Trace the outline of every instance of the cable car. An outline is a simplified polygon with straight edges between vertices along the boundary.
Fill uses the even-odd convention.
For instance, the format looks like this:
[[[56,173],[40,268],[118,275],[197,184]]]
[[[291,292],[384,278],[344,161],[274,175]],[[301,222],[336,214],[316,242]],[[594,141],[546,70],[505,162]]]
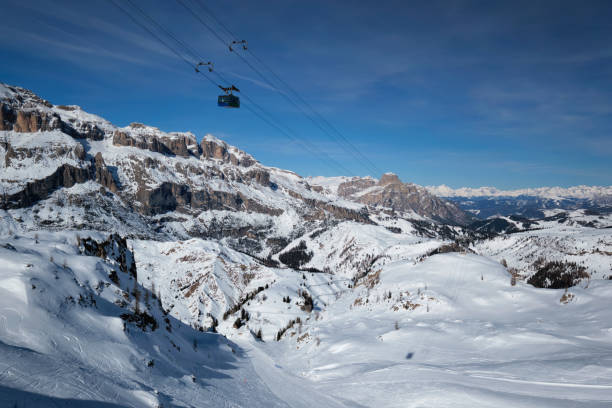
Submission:
[[[200,73],[199,67],[202,66],[206,66],[209,72],[213,72],[214,66],[214,65],[211,61],[204,63],[205,62],[200,62],[196,65],[195,69],[196,73]]]
[[[233,85],[230,87],[223,87],[219,85],[219,88],[223,90],[226,93],[223,95],[218,95],[218,107],[235,108],[240,108],[240,100],[238,96],[232,94],[233,91],[240,92],[238,88]]]
[[[234,50],[235,49],[231,46],[233,45],[237,45],[241,46],[243,50],[247,50],[248,49],[246,40],[243,40],[239,41],[235,40],[229,45],[229,49],[232,53]]]

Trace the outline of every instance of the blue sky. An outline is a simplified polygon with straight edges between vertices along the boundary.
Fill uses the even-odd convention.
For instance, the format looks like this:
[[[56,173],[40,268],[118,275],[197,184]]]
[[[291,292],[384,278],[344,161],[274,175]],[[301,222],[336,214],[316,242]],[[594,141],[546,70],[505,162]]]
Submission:
[[[612,184],[612,4],[608,1],[344,1],[250,0],[220,1],[202,0],[239,38],[248,40],[251,51],[269,65],[375,164],[378,171],[394,171],[404,180],[426,185],[445,184],[453,187],[490,185],[501,188]],[[3,0],[0,51],[0,81],[31,89],[55,104],[76,104],[121,126],[140,121],[168,131],[191,130],[200,137],[209,132],[251,153],[264,164],[291,169],[303,175],[340,175],[341,169],[295,143],[244,108],[232,111],[216,107],[217,90],[106,0],[68,1]],[[317,150],[324,151],[352,175],[378,175],[339,146],[275,92],[193,18],[177,1],[132,0],[207,60],[214,61],[216,69]]]

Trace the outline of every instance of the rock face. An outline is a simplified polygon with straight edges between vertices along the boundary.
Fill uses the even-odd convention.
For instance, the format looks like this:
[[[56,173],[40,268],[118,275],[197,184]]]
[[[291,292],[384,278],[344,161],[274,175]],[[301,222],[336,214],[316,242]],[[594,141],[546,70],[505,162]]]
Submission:
[[[467,225],[473,218],[450,202],[439,198],[431,194],[424,188],[411,183],[402,183],[398,176],[392,173],[388,173],[383,175],[378,182],[371,178],[355,178],[338,185],[338,194],[344,198],[371,206],[379,206],[389,208],[395,211],[404,212],[414,212],[420,215],[448,223],[459,225]]]
[[[231,163],[231,164],[243,167],[250,167],[256,163],[255,159],[251,156],[239,151],[236,149],[231,147],[224,142],[210,135],[206,135],[203,139],[200,145],[201,146],[202,156],[205,158],[210,158],[219,160],[224,163]]]
[[[138,191],[137,196],[138,201],[142,206],[142,212],[147,215],[152,215],[163,214],[171,211],[186,212],[190,212],[186,209],[193,210],[226,210],[254,212],[272,215],[280,215],[283,210],[266,207],[254,200],[252,200],[239,193],[232,193],[220,191],[208,190],[191,191],[187,185],[164,182],[158,187],[152,190],[144,189]]]
[[[90,174],[89,169],[78,168],[68,165],[63,165],[50,175],[42,179],[27,183],[24,189],[14,194],[4,197],[3,207],[6,209],[14,208],[18,208],[31,205],[38,201],[46,199],[52,192],[61,187],[71,187],[78,183],[83,183],[90,179]]]
[[[172,154],[172,152],[162,143],[157,139],[153,139],[149,141],[142,140],[138,141],[131,137],[125,132],[120,131],[116,131],[113,136],[113,144],[116,146],[121,146],[134,147],[164,154]]]
[[[263,186],[270,186],[270,173],[262,169],[255,169],[249,171],[245,174],[245,178],[249,180],[252,180]]]
[[[339,196],[344,197],[351,197],[357,193],[366,189],[372,187],[376,185],[376,180],[372,178],[361,178],[357,177],[349,181],[343,183],[338,186],[337,192]]]
[[[133,252],[128,248],[127,239],[116,234],[112,234],[104,241],[100,242],[92,238],[83,238],[77,237],[77,245],[81,253],[88,256],[94,256],[112,261],[119,266],[120,271],[130,275],[134,278],[137,278],[137,270]]]
[[[192,156],[197,157],[201,155],[194,135],[190,133],[171,133],[167,134],[156,128],[137,123],[133,123],[129,125],[127,130],[118,130],[113,133],[113,144],[117,146],[124,146],[135,147],[167,155],[172,155],[184,157],[188,157]]]
[[[37,108],[25,108],[25,106],[31,106],[33,103],[25,104],[19,104],[14,101],[10,104],[0,103],[0,131],[6,131],[10,130],[20,133],[28,133],[46,131],[58,130],[73,137],[94,140],[102,140],[105,132],[94,123],[82,122],[72,118],[65,120],[58,113],[50,110],[47,101],[40,100],[41,105]],[[66,107],[57,109],[66,110]],[[68,111],[73,111],[76,109],[68,109]]]
[[[95,181],[97,182],[112,192],[117,193],[119,189],[116,183],[114,176],[110,170],[106,166],[102,155],[99,151],[94,157]]]
[[[402,184],[401,180],[399,178],[396,174],[392,173],[385,173],[381,178],[378,183],[378,185],[383,186],[387,186],[385,185],[392,184],[397,185]]]

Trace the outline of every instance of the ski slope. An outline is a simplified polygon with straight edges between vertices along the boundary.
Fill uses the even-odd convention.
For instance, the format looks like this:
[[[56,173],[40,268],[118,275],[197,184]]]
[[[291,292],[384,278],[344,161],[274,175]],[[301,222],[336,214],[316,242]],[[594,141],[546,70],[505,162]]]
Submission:
[[[365,234],[370,226],[338,225],[348,239],[356,231],[365,254],[377,248],[390,255],[349,289],[343,276],[266,267],[217,242],[194,239],[180,242],[128,241],[127,248],[137,264],[137,280],[118,270],[118,284],[110,278],[110,272],[119,268],[117,259],[86,256],[76,242],[76,233],[43,232],[4,236],[0,242],[0,260],[4,268],[0,281],[0,406],[181,407],[221,406],[236,407],[385,407],[607,407],[612,403],[612,281],[595,279],[567,291],[534,288],[521,281],[512,287],[508,271],[494,259],[470,253],[449,253],[423,257],[437,242],[394,234]],[[134,286],[141,291],[139,309],[148,311],[160,325],[156,330],[142,330],[128,321],[126,330],[120,315],[135,310]],[[232,325],[239,312],[223,320],[221,313],[255,288],[269,286],[242,306],[251,316],[238,330]],[[208,312],[219,317],[218,334],[198,331],[209,324]],[[313,311],[304,310],[300,290],[307,290],[314,300]],[[276,340],[277,331],[299,316],[300,320]],[[80,237],[92,236],[100,242],[107,237],[101,233],[80,231]],[[262,328],[263,342],[250,334]],[[162,302],[153,299],[152,282]],[[244,270],[254,271],[245,282]]]

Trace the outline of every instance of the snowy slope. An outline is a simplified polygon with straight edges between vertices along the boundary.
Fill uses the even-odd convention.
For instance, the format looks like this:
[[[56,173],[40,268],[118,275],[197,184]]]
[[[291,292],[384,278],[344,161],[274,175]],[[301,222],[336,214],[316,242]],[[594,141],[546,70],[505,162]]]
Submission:
[[[3,269],[0,279],[0,406],[37,407],[59,406],[124,407],[198,406],[271,407],[302,406],[296,395],[283,401],[270,391],[270,378],[261,379],[245,349],[217,334],[200,332],[174,318],[172,313],[166,314],[146,287],[137,285],[131,276],[118,270],[119,265],[114,260],[81,255],[75,244],[76,234],[41,233],[36,236],[16,236],[1,241],[0,254]],[[159,327],[153,328],[148,323],[144,330],[119,316],[134,312],[135,303],[134,287],[141,291],[139,307],[151,315]],[[326,406],[338,406],[334,402],[323,397],[310,399]],[[294,391],[308,394],[307,384],[296,385]],[[281,383],[286,382],[284,373],[276,373],[274,381]],[[119,280],[118,285],[108,275],[115,270]],[[274,370],[264,363],[259,363],[259,370]],[[94,234],[99,241],[105,238],[100,234]]]
[[[237,314],[219,324],[219,330],[248,350],[257,373],[272,382],[274,393],[288,399],[292,393],[285,387],[278,389],[272,379],[281,374],[312,387],[318,395],[327,395],[347,406],[549,407],[566,406],[609,406],[612,387],[612,323],[607,312],[612,300],[612,284],[605,280],[595,280],[570,289],[567,294],[562,290],[537,289],[520,281],[512,287],[510,273],[496,260],[472,254],[445,254],[421,257],[442,242],[388,233],[368,234],[368,227],[346,223],[317,235],[306,243],[315,254],[309,265],[321,265],[316,260],[355,239],[356,256],[378,250],[391,256],[378,263],[351,288],[341,273],[334,275],[269,268],[253,286],[270,282],[270,287],[243,306],[251,316],[245,326],[237,330],[230,326]],[[306,289],[314,299],[314,310],[309,314],[299,307],[302,302],[297,292]],[[275,332],[289,321],[299,317],[302,321],[289,329],[277,343],[274,338]],[[247,331],[262,329],[265,343],[257,342]],[[204,243],[184,242],[183,246],[209,247],[217,255],[220,249]],[[237,254],[226,254],[227,262],[246,262]],[[160,271],[177,269],[161,262]],[[170,258],[179,259],[182,253],[178,250]],[[331,236],[340,244],[337,248],[330,241]],[[284,296],[291,296],[288,304],[281,301]]]
[[[538,221],[530,226],[531,230],[496,237],[478,242],[473,247],[476,252],[489,256],[499,261],[505,260],[508,266],[515,269],[526,278],[530,276],[535,272],[533,264],[540,258],[550,261],[559,261],[574,262],[585,267],[593,279],[608,279],[612,274],[612,215],[603,216],[587,215],[582,209],[568,213],[557,211],[548,211],[549,218]]]
[[[603,280],[587,288],[571,288],[572,300],[566,304],[559,301],[564,291],[536,289],[522,283],[511,287],[509,275],[499,263],[474,255],[444,254],[434,256],[418,264],[400,261],[385,265],[378,275],[378,283],[361,285],[322,312],[316,323],[307,325],[280,350],[268,346],[267,351],[280,361],[280,365],[314,382],[319,392],[333,395],[357,406],[422,407],[561,407],[603,407],[612,404],[612,322],[607,311],[612,301],[612,284]]]
[[[411,256],[412,246],[398,249],[398,257],[360,280],[352,291],[326,274],[299,273],[285,269],[270,269],[253,279],[253,285],[274,282],[246,306],[252,318],[238,330],[222,320],[218,328],[229,336],[199,332],[180,320],[191,320],[193,315],[182,308],[190,296],[171,296],[166,278],[183,277],[207,265],[223,287],[227,274],[222,263],[253,265],[251,260],[211,242],[191,241],[153,245],[144,241],[133,242],[142,292],[157,281],[164,308],[169,308],[170,332],[165,328],[164,313],[151,296],[149,309],[142,295],[140,308],[149,311],[161,324],[155,331],[141,329],[129,323],[126,332],[119,314],[134,308],[134,297],[122,308],[123,292],[135,284],[123,271],[118,286],[107,275],[118,266],[113,260],[81,255],[75,244],[75,234],[39,233],[37,244],[33,236],[3,239],[0,255],[5,269],[0,281],[0,349],[0,401],[6,406],[128,406],[141,407],[168,406],[305,407],[309,406],[344,407],[360,406],[513,407],[605,407],[612,403],[612,322],[607,312],[612,304],[612,285],[607,281],[592,281],[588,287],[573,287],[563,303],[564,290],[537,289],[523,283],[511,286],[509,273],[497,262],[474,254],[440,254],[419,261]],[[304,288],[315,298],[313,312],[301,310],[296,292]],[[298,317],[302,319],[275,342],[275,329]],[[265,342],[256,341],[248,331],[263,327]],[[148,261],[159,267],[147,270],[142,265]],[[290,294],[289,305],[280,299]]]
[[[290,251],[304,242],[307,252],[312,252],[312,258],[301,266],[305,268],[314,268],[343,278],[352,279],[357,276],[388,261],[401,259],[412,260],[441,245],[442,241],[418,236],[412,228],[406,233],[397,233],[372,225],[367,225],[351,222],[344,222],[328,229],[317,230],[308,235],[300,237],[286,247],[283,253]]]

